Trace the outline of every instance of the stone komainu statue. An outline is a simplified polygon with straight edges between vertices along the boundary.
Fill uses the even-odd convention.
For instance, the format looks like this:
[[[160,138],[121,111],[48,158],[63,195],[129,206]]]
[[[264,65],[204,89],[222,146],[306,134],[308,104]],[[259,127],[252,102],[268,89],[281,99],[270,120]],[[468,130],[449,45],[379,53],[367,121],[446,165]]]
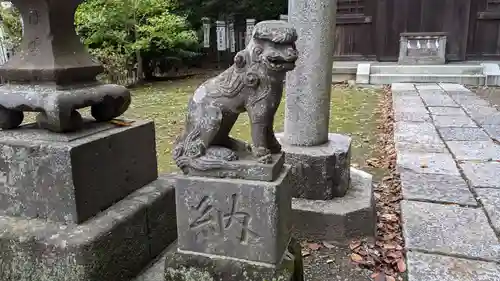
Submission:
[[[233,65],[218,76],[207,81],[198,88],[189,102],[185,129],[182,135],[178,138],[173,153],[173,157],[178,167],[186,174],[191,169],[204,171],[213,169],[232,168],[231,161],[237,160],[246,155],[263,163],[271,161],[271,154],[281,152],[281,147],[275,136],[273,128],[274,117],[282,99],[283,89],[283,83],[286,73],[294,69],[298,54],[295,45],[297,38],[296,30],[285,21],[263,21],[256,25],[250,42],[247,47],[235,56]],[[253,145],[250,147],[244,142],[231,138],[229,134],[239,115],[247,110],[250,120]]]

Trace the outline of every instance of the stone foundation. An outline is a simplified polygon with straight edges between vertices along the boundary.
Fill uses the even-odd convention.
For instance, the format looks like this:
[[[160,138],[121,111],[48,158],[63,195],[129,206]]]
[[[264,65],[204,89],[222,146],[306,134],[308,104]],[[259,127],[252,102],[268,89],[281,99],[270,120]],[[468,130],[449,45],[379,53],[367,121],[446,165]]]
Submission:
[[[128,126],[118,126],[107,123],[86,123],[83,130],[75,133],[59,134],[37,129],[31,124],[15,130],[0,132],[0,281],[82,281],[97,280],[116,281],[131,280],[172,242],[177,238],[174,188],[170,179],[165,177],[158,179],[156,158],[154,126],[152,122],[127,122]]]
[[[349,172],[351,153],[351,145],[352,139],[346,136],[337,134],[329,134],[329,141],[323,145],[310,147],[289,145],[283,142],[283,134],[277,134],[277,137],[280,141],[286,156],[284,161],[292,167],[292,182],[293,192],[292,196],[296,198],[304,198],[312,200],[330,200],[339,197],[343,197],[346,193],[350,186],[350,176]]]
[[[160,179],[135,192],[85,223],[78,225],[70,225],[48,222],[44,220],[0,216],[0,253],[0,281],[36,281],[40,280],[61,281],[82,281],[95,280],[120,281],[132,279],[158,255],[166,247],[176,239],[174,190],[169,179]]]
[[[344,197],[331,200],[311,200],[299,198],[294,198],[292,202],[292,208],[294,229],[294,233],[296,237],[326,241],[333,241],[345,244],[352,239],[361,238],[372,238],[375,236],[376,224],[376,219],[375,202],[373,196],[372,176],[362,171],[351,168],[350,170],[352,186]]]
[[[237,260],[220,257],[207,256],[187,254],[179,252],[173,245],[166,254],[165,273],[165,281],[190,281],[194,280],[203,281],[208,280],[231,281],[240,280],[263,281],[303,281],[303,267],[300,244],[293,239],[288,247],[282,262],[275,267],[264,266],[257,263],[250,263],[246,261]],[[151,281],[153,280],[143,279],[145,281]]]

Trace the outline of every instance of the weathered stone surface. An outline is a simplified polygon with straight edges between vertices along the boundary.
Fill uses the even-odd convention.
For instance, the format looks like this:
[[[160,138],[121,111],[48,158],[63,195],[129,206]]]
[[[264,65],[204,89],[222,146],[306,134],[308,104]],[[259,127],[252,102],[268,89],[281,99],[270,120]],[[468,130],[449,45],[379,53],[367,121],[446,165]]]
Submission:
[[[497,233],[500,233],[500,189],[476,189],[477,196],[483,205],[486,212],[491,222],[493,227]]]
[[[490,106],[482,106],[484,105],[479,106],[472,104],[465,104],[464,106],[463,104],[463,109],[467,112],[468,116],[469,114],[473,120],[477,122],[484,119],[485,118],[490,115],[497,113],[498,111],[494,108]]]
[[[166,253],[163,253],[163,254],[142,271],[139,275],[135,277],[132,281],[163,281],[165,276]]]
[[[393,102],[393,106],[395,114],[396,113],[407,112],[424,113],[428,113],[428,111],[425,105],[416,103],[417,104],[413,104],[410,106],[407,105],[402,102]]]
[[[396,143],[400,142],[419,143],[443,143],[437,132],[436,129],[432,123],[410,122],[396,122],[394,130],[394,139]]]
[[[433,174],[459,175],[459,172],[456,166],[456,164],[451,154],[445,153],[422,153],[402,152],[397,155],[397,171],[401,173],[406,170],[412,171],[416,173]]]
[[[404,200],[415,200],[445,203],[452,203],[464,205],[476,206],[477,203],[463,178],[460,176],[429,174],[418,174],[407,171],[403,171],[400,176],[403,195]]]
[[[428,254],[411,251],[407,255],[408,281],[439,281],[500,281],[500,267],[497,263],[458,258],[439,255]]]
[[[274,281],[304,281],[303,272],[303,264],[301,254],[301,246],[293,239],[287,245],[287,252],[276,268],[265,264],[251,263],[245,261],[232,259],[190,254],[180,251],[175,248],[175,244],[170,247],[166,253],[165,272],[165,281],[192,281],[196,280],[203,281],[207,280],[232,281],[237,280]]]
[[[83,222],[157,178],[154,123],[138,121],[129,126],[119,127],[108,124],[96,123],[87,124],[87,129],[75,133],[65,134],[53,133],[27,126],[13,131],[0,131],[0,214],[10,216],[19,216],[27,218],[37,218],[66,223],[79,223]]]
[[[465,92],[467,93],[471,91],[462,85],[454,83],[440,83],[438,84],[444,91],[449,92]]]
[[[295,70],[289,73],[286,78],[286,104],[283,142],[289,145],[304,146],[310,146],[321,145],[328,142],[329,138],[330,108],[330,102],[334,48],[336,19],[336,2],[324,0],[312,0],[308,1],[289,1],[289,22],[297,29],[298,37],[296,45],[300,55],[297,61]]]
[[[482,126],[488,135],[492,138],[496,140],[500,140],[500,125],[484,125]]]
[[[395,121],[398,122],[402,121],[403,122],[431,122],[432,120],[429,114],[424,112],[399,112],[395,113]]]
[[[496,160],[500,160],[500,145],[495,144],[493,141],[446,141],[447,144],[450,150],[455,156],[456,159],[460,161],[467,160],[478,160],[487,161]]]
[[[272,264],[277,264],[283,255],[290,237],[291,189],[289,178],[289,167],[283,169],[279,178],[273,182],[253,181],[233,179],[222,179],[188,176],[176,176],[176,200],[178,235],[178,249],[203,254],[214,255]]]
[[[434,123],[438,128],[441,127],[477,127],[476,123],[470,118],[467,116],[434,116],[433,119],[434,119]]]
[[[496,113],[488,115],[482,117],[478,117],[474,118],[479,124],[484,125],[500,125],[500,112],[496,112]]]
[[[498,162],[474,163],[476,162],[465,162],[459,164],[471,186],[478,188],[500,188],[500,163]]]
[[[373,194],[372,176],[362,171],[351,168],[351,173],[352,186],[344,197],[338,198],[331,200],[310,200],[299,198],[294,198],[292,202],[293,219],[294,231],[298,237],[326,241],[335,241],[341,243],[348,243],[351,239],[360,238],[372,238],[375,236],[376,220],[375,205]]]
[[[414,86],[420,91],[431,91],[429,90],[438,91],[443,91],[442,86],[441,88],[438,84],[434,83],[418,84],[418,83]]]
[[[299,146],[292,146],[282,142],[283,147],[286,157],[286,163],[292,167],[291,181],[292,183],[292,196],[298,198],[302,198],[314,200],[328,200],[345,195],[350,186],[350,173],[351,147],[352,139],[347,136],[335,134],[329,134],[329,142],[323,145],[311,147]],[[277,134],[278,140],[283,140],[281,134]]]
[[[420,91],[420,95],[426,106],[431,107],[459,107],[452,98],[445,94],[433,93],[427,93]]]
[[[453,128],[447,127],[449,128],[438,128],[439,133],[444,141],[487,141],[491,138],[485,133],[483,129],[479,128]]]
[[[432,115],[441,116],[454,116],[458,115],[461,116],[465,116],[466,114],[463,110],[463,109],[456,107],[429,107],[428,109]]]
[[[235,56],[233,65],[217,76],[208,80],[198,87],[188,103],[187,116],[184,130],[177,140],[172,154],[176,164],[185,174],[205,175],[207,170],[223,170],[234,169],[242,171],[249,169],[248,165],[239,166],[234,160],[243,159],[268,164],[273,163],[272,154],[281,154],[281,147],[275,136],[273,126],[274,116],[280,104],[283,91],[283,81],[287,72],[294,69],[298,54],[294,44],[297,39],[297,32],[290,24],[284,21],[262,21],[255,25],[249,44]],[[252,136],[252,147],[241,141],[231,138],[229,134],[240,114],[245,111],[249,113]],[[202,171],[194,174],[193,170]],[[246,157],[251,151],[251,157]],[[227,173],[218,171],[223,174]]]
[[[129,90],[122,86],[114,85],[101,85],[96,82],[96,76],[103,71],[102,65],[91,57],[74,30],[74,16],[76,9],[83,0],[65,1],[32,1],[20,0],[15,2],[24,20],[23,31],[23,39],[20,45],[20,50],[0,68],[0,75],[5,80],[13,83],[8,83],[0,87],[0,128],[5,129],[17,128],[22,122],[26,111],[40,112],[37,119],[40,126],[55,132],[65,132],[79,130],[82,124],[82,117],[76,110],[82,108],[92,106],[91,113],[97,121],[108,121],[123,114],[130,104],[131,98]],[[51,36],[39,36],[43,33]]]
[[[487,218],[481,209],[459,207],[454,205],[445,205],[421,202],[403,201],[401,206],[402,210],[403,232],[405,238],[406,246],[409,250],[420,250],[429,252],[458,255],[474,258],[480,258],[485,260],[500,261],[500,243],[489,223]]]
[[[481,107],[489,107],[490,103],[480,98],[479,96],[475,95],[455,95],[453,96],[452,96],[455,101],[463,107],[467,109]]]
[[[233,167],[224,167],[219,169],[207,170],[203,170],[189,169],[188,174],[194,176],[200,176],[222,178],[231,178],[264,181],[274,181],[280,174],[285,161],[285,157],[283,153],[280,153],[271,155],[272,159],[272,163],[260,163],[257,161],[249,153],[244,157],[230,162]]]
[[[413,83],[392,83],[391,85],[391,89],[393,92],[402,91],[416,91],[416,89]]]
[[[425,107],[425,105],[422,100],[419,96],[412,96],[406,95],[404,96],[394,96],[393,99],[394,106],[398,108],[402,107],[406,107],[419,108]]]
[[[397,142],[395,145],[396,152],[399,153],[404,151],[408,152],[431,153],[448,153],[448,150],[445,145],[444,142],[440,141],[442,142],[429,142],[425,143],[405,142]]]
[[[4,216],[0,217],[0,247],[2,266],[0,272],[0,281],[30,281],[39,280],[62,281],[77,281],[100,280],[118,281],[129,280],[137,275],[158,253],[157,247],[164,248],[176,239],[175,220],[166,219],[170,217],[175,218],[175,203],[171,194],[174,192],[169,180],[162,178],[140,189],[90,220],[80,225],[69,225],[36,219],[27,219]]]

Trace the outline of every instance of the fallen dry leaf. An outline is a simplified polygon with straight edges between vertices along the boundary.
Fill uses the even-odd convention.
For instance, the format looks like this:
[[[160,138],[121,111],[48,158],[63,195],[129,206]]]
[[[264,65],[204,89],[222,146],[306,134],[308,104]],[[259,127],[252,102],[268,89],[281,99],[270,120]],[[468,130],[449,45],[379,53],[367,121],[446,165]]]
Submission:
[[[402,201],[401,185],[399,175],[396,170],[397,155],[394,143],[394,114],[392,106],[392,94],[389,88],[385,86],[376,114],[379,118],[378,123],[378,139],[376,144],[372,149],[380,152],[379,157],[367,160],[367,163],[385,171],[381,181],[374,187],[374,195],[378,220],[377,225],[377,235],[375,243],[360,242],[356,241],[349,245],[352,252],[351,258],[360,267],[369,269],[380,274],[375,274],[376,281],[395,281],[395,279],[400,273],[400,260],[404,260],[404,242],[402,235],[400,202]],[[424,167],[428,165],[426,159],[421,159],[420,164]]]
[[[387,275],[386,277],[386,281],[395,281],[395,278],[393,276]]]
[[[321,247],[321,245],[317,243],[308,243],[308,248],[314,251],[316,251],[320,249]]]
[[[333,261],[335,260],[329,259],[325,262],[328,264],[335,262]]]
[[[353,250],[359,248],[361,245],[361,241],[352,241],[349,246],[350,249]]]
[[[310,252],[306,250],[303,249],[301,252],[303,258],[304,257],[311,255],[310,254]]]
[[[327,249],[331,249],[335,248],[335,246],[327,242],[323,241],[322,243],[324,247],[325,246]]]
[[[405,260],[401,258],[401,259],[398,260],[397,265],[398,269],[400,273],[404,273],[406,270],[406,265]]]
[[[363,261],[363,257],[355,253],[352,253],[351,256],[351,260],[355,262],[359,262],[358,263]]]

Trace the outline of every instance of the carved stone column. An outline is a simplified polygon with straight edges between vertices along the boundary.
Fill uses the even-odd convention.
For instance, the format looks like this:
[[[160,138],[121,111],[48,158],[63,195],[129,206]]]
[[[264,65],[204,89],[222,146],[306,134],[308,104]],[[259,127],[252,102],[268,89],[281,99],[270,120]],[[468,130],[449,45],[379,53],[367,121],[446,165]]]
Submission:
[[[7,63],[0,68],[0,75],[9,83],[0,88],[0,129],[12,129],[20,125],[23,119],[23,111],[41,112],[37,121],[41,127],[57,132],[74,131],[81,127],[82,119],[76,109],[91,106],[93,117],[98,121],[107,121],[120,115],[127,110],[130,103],[130,93],[126,88],[116,85],[101,85],[96,82],[96,77],[103,69],[102,65],[91,57],[81,42],[74,29],[74,16],[76,8],[84,0],[14,0],[13,3],[21,12],[24,23],[24,33],[19,52]]]

